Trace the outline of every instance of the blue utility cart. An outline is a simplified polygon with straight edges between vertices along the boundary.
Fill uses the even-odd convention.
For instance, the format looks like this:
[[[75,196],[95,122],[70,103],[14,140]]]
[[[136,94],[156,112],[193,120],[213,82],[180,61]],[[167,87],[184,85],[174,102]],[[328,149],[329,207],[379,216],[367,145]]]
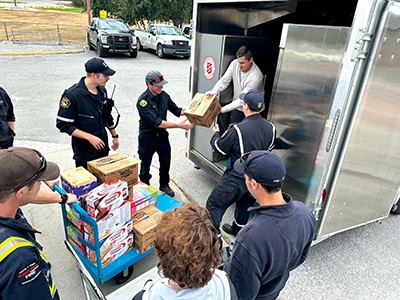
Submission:
[[[71,252],[76,260],[81,273],[82,279],[85,289],[87,299],[93,299],[89,295],[88,288],[97,295],[98,299],[106,299],[105,297],[97,285],[105,282],[118,275],[120,275],[130,268],[132,273],[134,264],[154,251],[154,247],[144,253],[141,253],[134,248],[130,250],[121,256],[105,266],[102,266],[100,256],[100,245],[97,225],[94,219],[84,210],[78,205],[78,204],[74,203],[70,206],[79,214],[80,220],[91,226],[94,230],[94,245],[84,239],[79,237],[79,241],[87,247],[95,251],[97,264],[95,264],[82,254],[80,250],[70,241],[67,232],[67,226],[71,223],[67,218],[66,205],[62,204],[62,211],[65,235],[66,238],[65,243],[67,247]],[[158,196],[158,202],[156,206],[160,211],[165,212],[176,208],[183,205],[175,199],[168,196],[168,195],[163,194]],[[66,192],[56,186],[56,190],[61,194],[65,194]]]

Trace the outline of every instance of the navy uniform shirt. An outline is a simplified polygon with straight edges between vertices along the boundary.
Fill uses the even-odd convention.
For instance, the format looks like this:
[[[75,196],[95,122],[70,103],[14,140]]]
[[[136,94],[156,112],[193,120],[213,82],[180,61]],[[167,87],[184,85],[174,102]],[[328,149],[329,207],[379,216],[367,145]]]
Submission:
[[[106,88],[99,86],[97,87],[98,93],[98,100],[95,95],[91,94],[84,83],[85,76],[79,82],[64,92],[61,99],[58,113],[56,126],[60,131],[71,135],[75,129],[79,129],[83,131],[91,134],[101,139],[106,145],[103,149],[97,150],[91,145],[89,141],[83,139],[72,137],[72,144],[74,155],[74,159],[86,161],[106,156],[109,151],[106,127],[113,125],[113,119],[111,113],[111,109],[107,109],[108,104]]]
[[[230,164],[227,168],[227,171],[232,170],[233,164],[244,153],[255,150],[273,150],[275,139],[275,128],[273,124],[266,120],[259,114],[254,114],[245,118],[242,122],[235,124],[231,124],[226,132],[221,137],[218,131],[211,137],[211,146],[213,151],[217,151],[223,155],[229,156]]]
[[[11,140],[11,139],[14,135],[14,133],[10,127],[9,128],[8,122],[15,122],[15,117],[12,103],[10,98],[6,91],[0,87],[0,141],[1,143],[5,143]]]
[[[139,112],[140,119],[139,124],[139,131],[142,133],[159,133],[167,130],[164,128],[158,128],[162,121],[167,121],[167,111],[169,111],[178,117],[181,115],[182,108],[180,108],[174,103],[169,95],[163,90],[159,95],[154,96],[148,88],[144,93],[139,96],[137,103],[137,108]]]
[[[23,215],[22,211],[19,208],[15,218],[0,217],[0,249],[7,244],[7,240],[14,237],[21,238],[30,242],[33,246],[25,246],[17,248],[4,258],[3,256],[0,265],[0,299],[59,299],[58,293],[53,281],[45,254],[41,253],[42,247],[35,239],[35,233],[40,233],[32,228]]]

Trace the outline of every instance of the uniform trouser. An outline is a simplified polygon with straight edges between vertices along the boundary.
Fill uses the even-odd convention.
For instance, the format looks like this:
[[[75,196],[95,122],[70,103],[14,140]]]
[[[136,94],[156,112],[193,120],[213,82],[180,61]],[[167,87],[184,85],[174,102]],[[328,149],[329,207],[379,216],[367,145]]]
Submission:
[[[2,143],[0,143],[0,149],[6,149],[13,146],[13,144],[14,138],[12,137],[9,141]]]
[[[109,152],[110,151],[105,151],[107,152],[102,153],[97,157],[95,157],[89,160],[86,160],[74,159],[75,161],[75,166],[78,167],[82,166],[83,168],[88,169],[87,165],[88,161],[94,160],[100,158],[108,156]]]
[[[169,133],[165,131],[160,133],[140,133],[139,136],[139,151],[138,149],[139,158],[141,161],[141,165],[139,177],[142,182],[149,183],[151,178],[150,169],[152,158],[155,152],[159,157],[160,168],[159,169],[159,182],[160,186],[165,186],[169,184],[170,179],[169,174],[171,158],[171,148],[168,137]]]
[[[254,205],[255,200],[248,191],[246,186],[244,177],[235,174],[231,172],[225,173],[211,193],[207,201],[206,206],[210,214],[212,221],[219,234],[221,229],[219,229],[222,218],[225,212],[229,206],[236,202],[235,215],[235,220],[238,225],[244,225],[247,223],[249,216],[248,208]]]

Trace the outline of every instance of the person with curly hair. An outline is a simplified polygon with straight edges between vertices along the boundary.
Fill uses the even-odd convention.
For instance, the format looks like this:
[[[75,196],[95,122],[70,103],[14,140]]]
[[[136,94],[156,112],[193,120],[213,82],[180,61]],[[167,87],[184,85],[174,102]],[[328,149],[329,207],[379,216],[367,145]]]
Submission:
[[[236,293],[225,272],[216,268],[221,264],[220,251],[220,242],[207,210],[203,207],[191,204],[185,207],[166,212],[157,224],[154,245],[159,259],[158,272],[162,279],[153,283],[137,295],[133,299],[149,299],[153,300],[172,299],[186,300],[201,299],[226,300],[237,299]]]

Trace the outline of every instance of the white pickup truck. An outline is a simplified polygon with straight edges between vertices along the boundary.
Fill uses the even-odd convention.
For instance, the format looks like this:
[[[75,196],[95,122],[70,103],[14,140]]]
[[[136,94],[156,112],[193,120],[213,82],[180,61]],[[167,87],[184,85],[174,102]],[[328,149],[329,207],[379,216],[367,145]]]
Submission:
[[[181,31],[177,27],[172,25],[158,24],[150,24],[146,31],[140,30],[135,30],[135,33],[139,50],[146,48],[155,50],[157,55],[161,58],[167,55],[176,56],[182,56],[189,59],[191,50],[190,41],[189,39],[182,35]]]

